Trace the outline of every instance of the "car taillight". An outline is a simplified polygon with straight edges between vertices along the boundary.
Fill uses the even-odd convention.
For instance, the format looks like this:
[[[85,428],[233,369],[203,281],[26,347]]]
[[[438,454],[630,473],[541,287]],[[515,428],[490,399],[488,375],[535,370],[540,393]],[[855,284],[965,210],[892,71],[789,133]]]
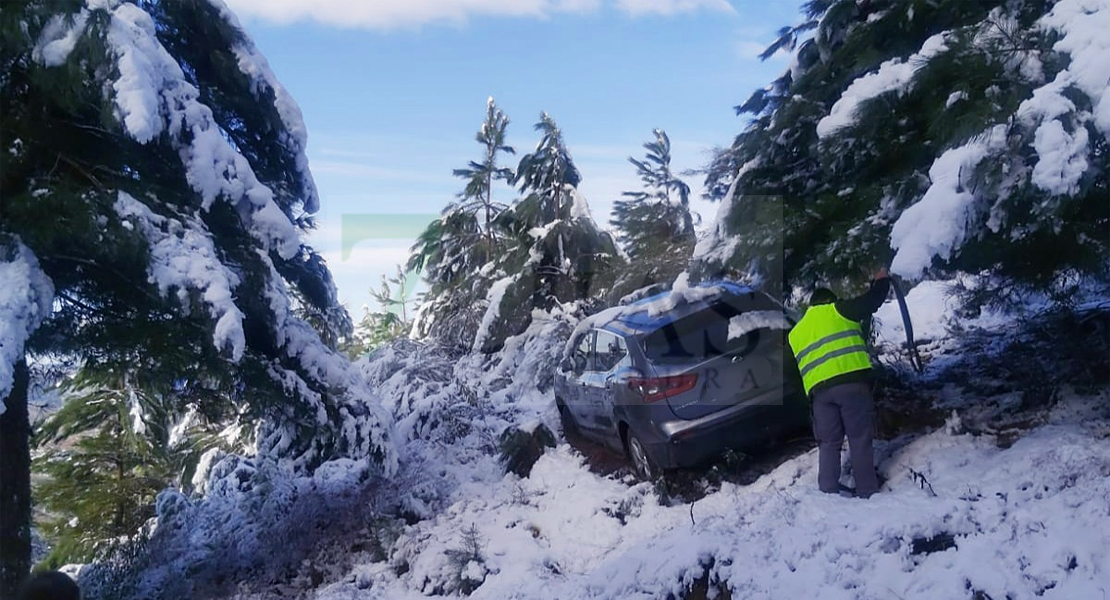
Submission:
[[[652,378],[630,378],[627,383],[631,389],[641,395],[644,401],[649,403],[658,401],[691,390],[696,386],[697,374],[686,374],[675,376]]]

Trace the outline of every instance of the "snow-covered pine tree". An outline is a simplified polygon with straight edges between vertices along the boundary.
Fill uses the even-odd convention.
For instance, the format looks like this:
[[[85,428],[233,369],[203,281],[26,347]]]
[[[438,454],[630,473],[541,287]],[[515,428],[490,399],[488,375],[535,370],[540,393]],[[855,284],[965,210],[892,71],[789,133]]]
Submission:
[[[955,271],[986,275],[987,288],[1037,289],[1066,294],[1084,274],[1105,280],[1110,259],[1110,204],[1108,134],[1110,130],[1110,64],[1104,60],[1110,49],[1104,33],[1110,25],[1110,2],[1074,0],[991,0],[976,2],[957,0],[827,0],[807,3],[805,23],[787,30],[772,49],[793,49],[793,62],[784,76],[737,108],[754,119],[711,166],[707,183],[712,196],[724,201],[717,224],[697,250],[693,275],[742,274],[752,266],[784,294],[820,281],[836,287],[860,278],[861,266],[892,259],[895,272],[912,278],[945,277]],[[781,226],[751,227],[776,220],[761,212],[778,212]]]
[[[505,142],[510,120],[490,97],[487,106],[486,116],[474,139],[482,146],[482,158],[454,171],[454,175],[467,182],[457,201],[449,204],[418,238],[407,266],[411,270],[422,271],[430,287],[416,323],[416,336],[430,336],[447,345],[468,349],[477,330],[480,313],[477,306],[489,289],[490,281],[483,274],[483,266],[504,253],[504,233],[496,224],[496,219],[507,206],[494,200],[494,188],[497,183],[510,181],[514,175],[511,168],[501,166],[499,161],[503,154],[515,154],[515,150]]]
[[[497,253],[499,241],[492,221],[506,206],[495,201],[493,197],[493,186],[496,181],[510,181],[514,176],[513,169],[499,166],[498,157],[502,154],[515,154],[515,149],[506,143],[506,133],[510,120],[496,105],[494,100],[491,96],[487,103],[487,114],[482,126],[476,136],[476,141],[485,148],[481,162],[471,161],[466,168],[454,170],[453,175],[466,180],[466,186],[461,196],[460,209],[473,212],[482,219],[484,236],[483,251],[486,260]]]
[[[646,151],[645,159],[629,158],[643,184],[643,190],[623,193],[624,199],[615,202],[612,224],[617,230],[629,259],[629,268],[623,272],[614,288],[614,296],[621,296],[640,288],[662,282],[671,282],[687,267],[696,239],[689,203],[690,187],[671,170],[671,144],[666,132],[657,129],[653,132],[654,140],[643,145]]]
[[[192,396],[207,395],[241,407],[257,422],[257,449],[283,457],[291,466],[309,467],[332,456],[374,456],[388,466],[393,464],[384,422],[388,417],[361,387],[356,371],[291,310],[290,285],[341,331],[350,328],[322,259],[301,238],[319,204],[305,154],[306,133],[299,110],[221,0],[146,1],[94,0],[61,2],[23,0],[5,3],[0,15],[0,212],[0,389],[7,410],[0,418],[0,486],[5,490],[0,515],[0,595],[8,596],[29,565],[27,356],[69,355],[92,368],[141,373],[161,381],[186,381]]]
[[[577,190],[581,176],[565,143],[561,130],[546,112],[534,128],[543,134],[534,152],[521,158],[515,181],[525,196],[506,213],[502,223],[529,252],[524,268],[533,272],[536,282],[532,294],[532,307],[546,309],[558,303],[601,297],[609,290],[623,261],[611,235],[600,230],[593,218],[586,200]]]
[[[534,128],[541,133],[541,138],[533,152],[522,157],[514,180],[525,196],[500,215],[496,222],[513,241],[491,269],[493,282],[486,297],[485,311],[473,344],[474,351],[491,352],[499,348],[507,337],[520,333],[528,326],[534,309],[545,310],[563,303],[602,297],[610,290],[622,259],[611,236],[599,229],[577,187],[581,179],[558,126],[546,112]]]

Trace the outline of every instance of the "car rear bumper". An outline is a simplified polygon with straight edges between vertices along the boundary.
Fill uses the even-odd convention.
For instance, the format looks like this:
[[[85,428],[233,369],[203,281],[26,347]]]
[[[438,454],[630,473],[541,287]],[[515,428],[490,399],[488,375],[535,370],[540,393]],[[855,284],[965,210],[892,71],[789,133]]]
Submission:
[[[648,442],[644,445],[658,466],[664,468],[681,468],[695,466],[719,455],[726,450],[750,447],[803,427],[809,423],[810,417],[808,402],[801,391],[791,392],[784,396],[780,388],[772,397],[761,399],[760,403],[751,403],[720,411],[694,420],[663,423],[659,428],[664,437],[661,441]]]

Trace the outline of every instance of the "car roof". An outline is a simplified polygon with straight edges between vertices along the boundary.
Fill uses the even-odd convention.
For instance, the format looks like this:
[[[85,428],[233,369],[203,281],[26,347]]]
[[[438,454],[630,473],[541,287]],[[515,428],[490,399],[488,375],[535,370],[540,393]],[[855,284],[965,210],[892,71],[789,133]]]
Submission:
[[[689,286],[695,294],[683,294],[678,299],[674,296],[677,292],[667,291],[647,297],[624,306],[615,307],[594,315],[587,320],[593,328],[605,330],[624,336],[650,333],[690,314],[703,309],[712,302],[726,295],[746,295],[756,293],[751,287],[729,281],[707,281]],[[651,307],[660,307],[652,312]],[[687,299],[692,295],[694,299]]]

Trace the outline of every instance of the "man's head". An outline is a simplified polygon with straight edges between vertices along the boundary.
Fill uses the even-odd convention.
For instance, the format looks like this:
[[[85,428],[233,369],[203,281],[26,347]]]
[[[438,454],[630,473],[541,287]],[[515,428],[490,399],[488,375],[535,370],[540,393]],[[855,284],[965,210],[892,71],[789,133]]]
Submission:
[[[36,574],[26,581],[17,596],[18,600],[80,600],[80,591],[76,583],[67,575],[58,571],[49,571]]]
[[[811,295],[809,305],[814,306],[835,303],[838,298],[832,290],[825,288],[817,288]]]

